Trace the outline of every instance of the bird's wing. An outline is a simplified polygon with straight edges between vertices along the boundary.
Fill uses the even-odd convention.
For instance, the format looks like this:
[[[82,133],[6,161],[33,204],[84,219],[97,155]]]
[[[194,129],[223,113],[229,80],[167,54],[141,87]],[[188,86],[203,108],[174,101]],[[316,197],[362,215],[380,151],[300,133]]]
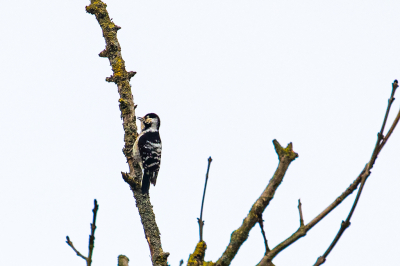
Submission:
[[[154,171],[158,171],[159,167],[160,167],[161,155],[162,146],[160,137],[158,132],[148,132],[142,136],[139,140],[139,150],[141,158],[142,158],[143,168],[147,170]]]

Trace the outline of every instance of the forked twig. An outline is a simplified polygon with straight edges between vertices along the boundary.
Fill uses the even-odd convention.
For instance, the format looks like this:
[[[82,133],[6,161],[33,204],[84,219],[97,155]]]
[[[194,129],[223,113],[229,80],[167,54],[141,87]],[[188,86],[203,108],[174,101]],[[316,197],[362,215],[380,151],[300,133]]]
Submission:
[[[349,187],[326,208],[312,220],[307,224],[298,228],[298,230],[271,250],[268,254],[263,257],[257,266],[264,266],[271,265],[271,262],[276,255],[305,235],[312,228],[325,217],[353,192],[357,189],[358,185],[360,185],[360,189],[356,197],[355,203],[352,208],[346,221],[342,222],[341,230],[335,238],[331,245],[323,256],[319,257],[315,265],[320,265],[325,261],[326,257],[333,248],[346,228],[350,225],[350,220],[351,216],[354,212],[357,203],[361,194],[362,189],[366,180],[368,177],[376,159],[381,150],[395,128],[400,118],[400,110],[388,133],[384,138],[383,136],[383,132],[388,115],[385,115],[385,117],[381,131],[378,135],[378,139],[380,138],[382,142],[377,141],[378,146],[375,145],[374,151],[369,162]],[[394,93],[398,85],[397,79],[392,84],[393,86],[392,93],[388,108],[389,110],[394,98]]]
[[[383,122],[380,132],[378,134],[377,141],[369,163],[366,166],[362,175],[361,184],[359,188],[358,192],[351,209],[345,221],[342,221],[339,231],[330,245],[323,255],[318,258],[314,266],[318,266],[324,263],[327,257],[335,246],[343,234],[346,229],[351,225],[350,220],[354,212],[357,205],[366,181],[369,175],[370,175],[370,171],[373,167],[377,157],[380,152],[395,128],[400,118],[400,110],[390,129],[387,136],[383,137],[383,134],[390,110],[392,104],[395,99],[394,96],[396,90],[398,86],[399,87],[397,79],[392,84],[392,91],[391,96],[388,101],[388,105]]]
[[[90,266],[92,262],[92,257],[94,246],[96,223],[97,212],[99,207],[98,203],[97,205],[97,201],[95,198],[94,203],[94,207],[92,211],[93,213],[93,221],[91,224],[91,233],[89,237],[89,248],[88,257],[83,256],[74,246],[72,242],[69,237],[69,236],[66,237],[67,241],[66,242],[76,253],[77,255],[85,260],[87,264],[87,266]]]
[[[211,155],[208,159],[208,165],[206,175],[204,188],[202,202],[200,216],[200,218],[198,218],[199,228],[200,243],[202,240],[203,242],[203,230],[204,222],[202,219],[203,209],[205,197],[206,190],[208,179],[210,166],[212,161]]]

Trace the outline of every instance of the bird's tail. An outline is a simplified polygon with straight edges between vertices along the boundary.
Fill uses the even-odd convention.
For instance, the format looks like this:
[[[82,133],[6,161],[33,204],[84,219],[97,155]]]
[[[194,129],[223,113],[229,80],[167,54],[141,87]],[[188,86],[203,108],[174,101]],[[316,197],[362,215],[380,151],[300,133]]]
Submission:
[[[143,175],[142,184],[142,194],[148,194],[150,185],[150,180],[151,172],[149,170],[145,170]]]
[[[150,176],[150,181],[155,187],[157,178],[158,174],[158,171],[153,172]]]

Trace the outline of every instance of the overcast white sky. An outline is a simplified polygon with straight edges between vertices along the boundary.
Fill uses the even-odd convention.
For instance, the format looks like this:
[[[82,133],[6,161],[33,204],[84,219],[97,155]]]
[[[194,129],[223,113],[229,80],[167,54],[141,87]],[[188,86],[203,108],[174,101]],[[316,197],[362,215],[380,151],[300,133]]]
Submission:
[[[128,70],[139,72],[131,81],[138,116],[155,111],[161,118],[161,135],[163,143],[163,158],[157,186],[149,190],[159,226],[164,250],[170,252],[169,263],[176,266],[192,252],[198,240],[198,218],[208,155],[213,157],[203,217],[205,221],[204,238],[208,245],[206,260],[217,260],[229,242],[231,232],[238,228],[254,202],[268,183],[278,163],[271,141],[276,138],[284,147],[291,141],[299,157],[291,165],[271,204],[264,213],[265,227],[269,244],[273,247],[292,234],[299,225],[297,201],[301,197],[305,222],[309,222],[341,193],[354,180],[370,157],[386,108],[393,80],[400,77],[400,50],[399,1],[165,1],[107,0],[108,10],[115,23],[123,28],[117,33]],[[148,248],[132,194],[119,173],[128,169],[122,152],[123,134],[116,86],[104,81],[112,74],[108,60],[97,56],[106,47],[96,18],[84,11],[89,1],[21,1],[2,2],[0,49],[2,53],[0,103],[0,177],[0,265],[86,265],[64,241],[68,234],[77,248],[86,255],[94,197],[100,202],[93,266],[117,265],[117,255],[124,254],[130,258],[130,266],[151,265]],[[351,225],[324,265],[395,265],[399,262],[400,179],[400,129],[397,129],[379,157],[365,188]],[[325,251],[345,218],[355,197],[355,193],[303,238],[278,255],[274,261],[277,266],[310,266]],[[263,240],[257,224],[231,265],[257,265],[264,253]],[[399,100],[395,100],[390,124],[399,108]]]

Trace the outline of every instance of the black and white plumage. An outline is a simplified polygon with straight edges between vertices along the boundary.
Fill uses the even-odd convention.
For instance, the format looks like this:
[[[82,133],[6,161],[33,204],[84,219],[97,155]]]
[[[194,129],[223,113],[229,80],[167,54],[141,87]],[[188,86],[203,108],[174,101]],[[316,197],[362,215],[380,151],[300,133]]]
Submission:
[[[138,162],[140,166],[143,171],[142,188],[142,193],[148,193],[150,184],[156,185],[157,176],[160,168],[161,158],[162,145],[159,133],[160,119],[156,113],[150,113],[141,118],[137,119],[141,121],[141,132],[138,137],[134,145],[133,151],[134,159]]]

